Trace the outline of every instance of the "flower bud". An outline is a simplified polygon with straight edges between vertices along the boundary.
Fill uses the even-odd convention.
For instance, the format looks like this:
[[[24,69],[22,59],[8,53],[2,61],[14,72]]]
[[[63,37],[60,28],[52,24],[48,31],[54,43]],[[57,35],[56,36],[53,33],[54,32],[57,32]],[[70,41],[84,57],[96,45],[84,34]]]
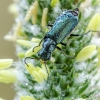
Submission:
[[[0,70],[8,68],[12,65],[13,61],[13,59],[0,59]]]
[[[13,70],[1,70],[0,73],[0,82],[7,83],[12,83],[16,81],[17,81],[17,79],[15,73],[13,73]]]
[[[20,58],[24,58],[25,57],[25,53],[24,52],[20,52],[16,55]]]
[[[32,38],[32,40],[30,41],[37,43],[38,43],[42,40],[37,38]]]
[[[25,57],[28,57],[33,55],[37,53],[41,48],[41,46],[36,46],[38,47],[33,47],[31,48],[25,53]]]
[[[51,2],[51,6],[54,7],[61,2],[58,1],[60,0],[52,0]]]
[[[20,100],[36,100],[36,99],[29,96],[22,96],[21,95]]]
[[[42,19],[41,26],[44,28],[46,28],[47,24],[47,20],[48,8],[44,8],[43,10]]]
[[[31,41],[23,40],[17,40],[16,42],[22,46],[29,47],[33,46],[31,45],[37,45],[34,43],[29,42]]]
[[[90,45],[85,47],[84,47],[77,55],[75,59],[76,59],[76,63],[77,62],[83,61],[87,59],[92,55],[96,48],[96,46],[94,45]]]
[[[37,20],[37,15],[38,5],[38,1],[36,0],[30,7],[28,11],[27,12],[26,16],[25,17],[25,21],[28,22],[32,16],[32,23],[35,24]]]
[[[11,6],[8,7],[8,11],[12,14],[15,16],[13,17],[17,17],[18,13],[17,5],[13,3],[9,5]]]
[[[40,74],[36,71],[33,71],[32,75],[34,78],[38,83],[42,83],[44,81],[44,77],[43,79]]]
[[[88,30],[92,30],[96,31],[100,30],[100,14],[98,13],[96,13],[91,19],[86,29],[86,32],[90,31]]]
[[[34,67],[31,63],[28,63],[28,67],[27,65],[25,65],[28,72],[32,75],[32,73],[35,69],[35,65]]]

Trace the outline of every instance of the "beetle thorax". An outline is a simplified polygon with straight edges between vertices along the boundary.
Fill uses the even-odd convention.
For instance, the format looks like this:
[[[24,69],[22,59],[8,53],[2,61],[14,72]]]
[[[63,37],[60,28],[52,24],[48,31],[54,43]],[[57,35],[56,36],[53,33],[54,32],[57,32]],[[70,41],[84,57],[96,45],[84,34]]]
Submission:
[[[56,43],[54,42],[55,41],[49,38],[45,38],[43,44],[42,43],[42,48],[39,52],[38,55],[40,58],[41,59],[44,61],[49,60],[50,60],[51,56],[51,53],[55,50],[56,46]]]

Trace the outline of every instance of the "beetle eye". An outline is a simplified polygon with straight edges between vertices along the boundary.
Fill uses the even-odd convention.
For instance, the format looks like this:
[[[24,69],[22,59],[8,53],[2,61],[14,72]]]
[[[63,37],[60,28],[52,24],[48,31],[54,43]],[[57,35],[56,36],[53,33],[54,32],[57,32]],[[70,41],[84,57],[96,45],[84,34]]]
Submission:
[[[74,16],[78,16],[78,13],[74,11],[72,11],[72,13]]]

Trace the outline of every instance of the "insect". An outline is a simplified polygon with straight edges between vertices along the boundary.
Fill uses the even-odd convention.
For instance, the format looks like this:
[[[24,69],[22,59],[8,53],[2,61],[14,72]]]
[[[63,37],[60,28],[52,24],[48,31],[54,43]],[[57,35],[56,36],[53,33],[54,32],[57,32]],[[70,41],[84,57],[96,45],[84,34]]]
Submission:
[[[42,48],[38,53],[39,59],[40,59],[45,62],[49,60],[50,60],[52,52],[56,49],[55,48],[61,49],[56,45],[60,44],[65,46],[66,44],[65,45],[62,41],[69,35],[75,36],[73,35],[75,34],[71,34],[72,30],[75,28],[78,23],[78,16],[79,12],[78,8],[77,8],[73,10],[69,10],[62,12],[62,14],[56,18],[56,19],[49,32],[47,32],[43,39],[41,41],[38,46],[40,46],[41,42],[42,44]],[[25,60],[28,58],[29,58],[31,57],[26,57]],[[42,42],[43,40],[43,44]],[[34,52],[34,49],[33,50]]]
[[[41,59],[44,61],[50,60],[51,56],[51,53],[56,49],[54,48],[58,48],[57,45],[57,44],[61,44],[63,45],[65,44],[61,42],[67,37],[65,36],[68,36],[78,23],[78,10],[79,12],[78,8],[77,8],[73,10],[69,10],[64,12],[58,17],[54,23],[54,24],[49,32],[45,35],[43,45],[42,43],[42,48],[38,53],[38,55],[40,58]]]

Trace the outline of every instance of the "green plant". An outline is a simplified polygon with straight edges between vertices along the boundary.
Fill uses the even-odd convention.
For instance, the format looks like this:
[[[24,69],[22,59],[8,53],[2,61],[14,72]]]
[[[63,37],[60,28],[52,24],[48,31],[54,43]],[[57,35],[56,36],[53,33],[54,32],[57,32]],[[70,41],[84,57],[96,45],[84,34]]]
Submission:
[[[16,77],[17,75],[17,82],[13,83],[15,84],[16,95],[15,100],[70,100],[99,100],[100,98],[100,93],[99,95],[100,87],[99,74],[100,48],[98,44],[99,42],[100,44],[99,37],[98,39],[97,34],[99,32],[91,32],[85,35],[82,34],[84,34],[89,30],[94,30],[96,31],[100,29],[100,14],[95,14],[99,8],[99,3],[98,5],[99,0],[91,0],[91,3],[89,3],[89,0],[83,1],[85,0],[16,0],[12,6],[10,6],[10,12],[14,12],[13,14],[15,15],[16,19],[12,34],[7,35],[5,38],[9,40],[12,40],[17,42],[16,47],[16,52],[18,56],[19,60],[19,61],[15,63],[15,67],[16,66],[14,70],[17,70]],[[60,51],[56,50],[53,52],[51,60],[47,62],[47,66],[49,71],[49,77],[48,75],[43,62],[35,60],[28,60],[28,67],[23,61],[23,59],[27,56],[38,57],[37,54],[38,50],[42,47],[38,47],[35,51],[36,52],[32,52],[33,48],[37,45],[49,29],[46,28],[48,22],[49,24],[49,21],[55,20],[58,15],[58,14],[62,12],[61,8],[64,9],[73,9],[77,7],[79,7],[80,11],[79,18],[79,23],[72,33],[75,34],[79,34],[83,36],[75,37],[69,37],[64,40],[64,42],[69,44],[65,47],[61,47],[68,57],[64,56]],[[68,58],[73,57],[71,56],[76,56],[72,59]],[[95,16],[92,18],[93,14]]]

